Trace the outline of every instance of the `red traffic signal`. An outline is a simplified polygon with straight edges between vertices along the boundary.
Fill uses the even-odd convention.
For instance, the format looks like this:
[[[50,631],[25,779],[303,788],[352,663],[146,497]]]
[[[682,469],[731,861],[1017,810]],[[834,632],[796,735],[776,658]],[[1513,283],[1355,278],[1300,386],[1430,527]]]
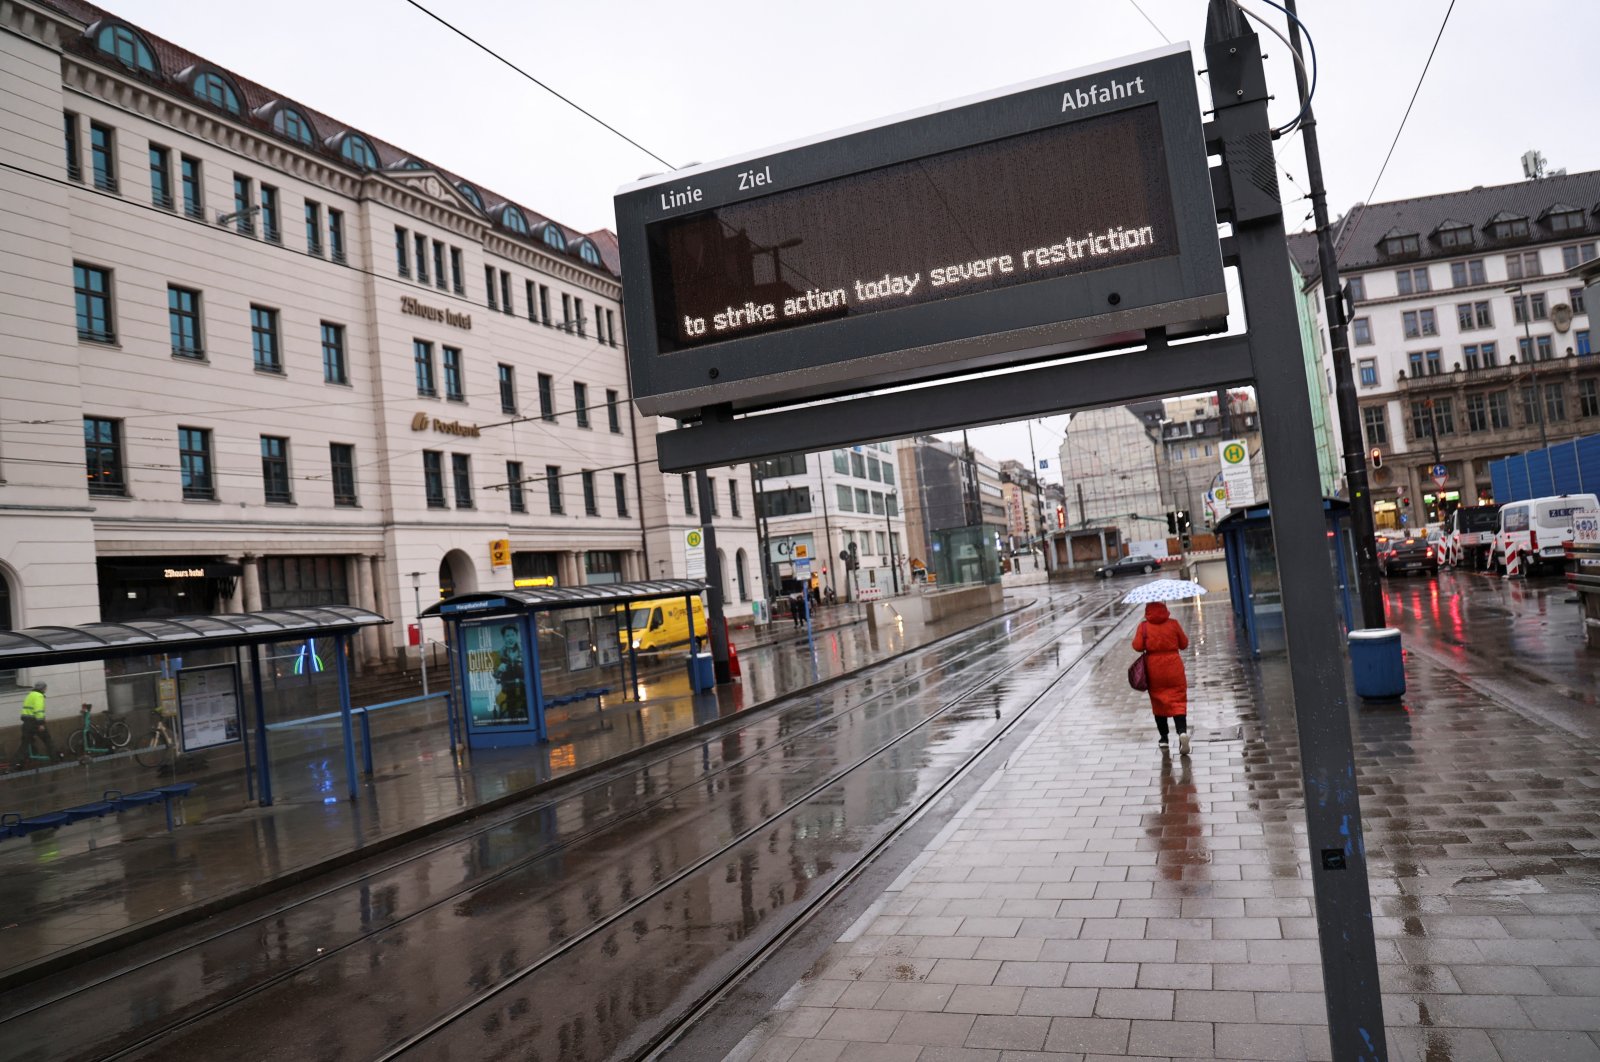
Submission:
[[[1373,447],[1370,451],[1369,455],[1371,464],[1374,469],[1382,468],[1382,453],[1381,449],[1377,447]]]

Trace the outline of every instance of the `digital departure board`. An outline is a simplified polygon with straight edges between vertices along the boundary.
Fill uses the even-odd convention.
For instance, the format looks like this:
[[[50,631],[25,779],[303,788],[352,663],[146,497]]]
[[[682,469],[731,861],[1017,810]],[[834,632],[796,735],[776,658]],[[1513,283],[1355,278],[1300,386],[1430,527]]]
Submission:
[[[1130,342],[1157,325],[1174,334],[1216,329],[1227,309],[1193,73],[1186,48],[1177,47],[1109,67],[1060,77],[737,161],[663,175],[622,190],[616,200],[635,398],[643,412],[682,415],[713,404],[755,408]]]

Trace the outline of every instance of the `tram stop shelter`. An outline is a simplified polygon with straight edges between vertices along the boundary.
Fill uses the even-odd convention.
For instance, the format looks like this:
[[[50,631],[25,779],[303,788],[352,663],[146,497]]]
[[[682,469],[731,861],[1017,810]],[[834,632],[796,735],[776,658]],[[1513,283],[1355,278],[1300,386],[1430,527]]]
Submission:
[[[282,694],[270,670],[324,669],[323,656],[330,638],[337,682],[345,767],[351,799],[356,796],[358,782],[352,726],[349,653],[350,638],[362,629],[391,622],[380,614],[352,606],[330,605],[246,613],[90,623],[76,626],[41,626],[0,632],[0,671],[27,671],[29,682],[48,681],[52,699],[100,700],[114,712],[146,708],[170,719],[175,741],[173,755],[234,747],[244,755],[247,775],[255,775],[260,806],[273,804],[268,724],[270,699],[275,711]],[[266,671],[263,665],[263,646],[268,648]]]
[[[1273,536],[1270,504],[1262,504],[1235,511],[1217,523],[1215,533],[1223,541],[1231,603],[1236,619],[1244,624],[1253,655],[1282,651],[1285,647],[1282,590]],[[1335,574],[1335,604],[1347,632],[1354,627],[1355,544],[1350,527],[1349,504],[1341,499],[1323,498],[1326,536]]]
[[[487,748],[534,744],[547,740],[546,708],[593,699],[603,706],[606,695],[639,698],[638,627],[660,623],[655,607],[646,615],[637,615],[636,604],[683,600],[691,658],[708,631],[696,630],[692,600],[707,588],[698,580],[657,580],[567,587],[544,587],[458,594],[422,610],[423,617],[438,616],[445,622],[450,653],[453,702],[462,706],[468,747]]]

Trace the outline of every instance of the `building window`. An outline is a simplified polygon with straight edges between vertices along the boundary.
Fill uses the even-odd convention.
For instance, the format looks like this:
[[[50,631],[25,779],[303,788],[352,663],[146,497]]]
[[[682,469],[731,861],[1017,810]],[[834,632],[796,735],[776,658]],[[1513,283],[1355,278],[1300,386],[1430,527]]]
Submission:
[[[1520,387],[1521,410],[1522,418],[1524,425],[1537,425],[1540,421],[1540,412],[1535,388],[1530,385]]]
[[[1346,279],[1346,288],[1349,299],[1352,303],[1366,301],[1366,296],[1363,276],[1353,276]]]
[[[304,203],[304,219],[307,253],[318,257],[322,256],[321,230],[322,226],[320,205],[307,199]]]
[[[1582,263],[1594,260],[1597,255],[1597,245],[1594,241],[1581,244],[1562,247],[1563,265],[1564,270],[1572,270]],[[76,158],[74,152],[72,157]]]
[[[252,305],[251,310],[252,349],[254,367],[258,370],[281,374],[283,370],[278,331],[278,310]]]
[[[445,345],[442,349],[442,364],[446,399],[453,401],[465,401],[464,382],[464,373],[462,363],[462,351]]]
[[[270,242],[277,243],[281,242],[281,233],[279,223],[278,192],[275,187],[264,184],[261,187],[261,212],[263,237]]]
[[[867,455],[867,460],[868,478],[872,481],[877,482],[881,482],[881,464],[875,455]]]
[[[236,229],[239,233],[253,236],[255,232],[253,182],[251,178],[241,175],[235,174],[233,183],[234,189],[234,221]]]
[[[622,434],[622,427],[620,421],[619,393],[615,390],[609,389],[606,392],[606,398],[609,430],[613,433]]]
[[[169,286],[169,323],[172,355],[199,359],[203,356],[204,350],[201,338],[200,303],[200,292],[175,286]]]
[[[540,414],[542,420],[554,422],[557,418],[554,407],[553,378],[550,374],[540,373],[537,378]]]
[[[1485,395],[1481,394],[1467,395],[1465,408],[1467,428],[1468,432],[1482,432],[1488,430],[1487,400]]]
[[[708,477],[708,494],[710,502],[711,513],[710,514],[713,519],[720,516],[720,508],[719,501],[716,490],[716,479],[713,477]]]
[[[1584,329],[1575,331],[1576,353],[1581,356],[1589,355],[1592,353],[1590,333],[1589,329]]]
[[[1569,288],[1569,305],[1573,315],[1586,314],[1585,291],[1583,287]]]
[[[1600,381],[1593,377],[1589,377],[1578,382],[1578,389],[1580,404],[1580,417],[1591,417],[1600,416]]]
[[[627,476],[623,473],[614,473],[613,478],[617,517],[627,517],[629,513],[627,490]],[[1593,384],[1592,379],[1589,383]]]
[[[857,452],[851,451],[849,455],[850,459],[852,476],[856,478],[866,478],[866,469],[864,455]]]
[[[346,261],[346,257],[344,241],[343,212],[335,209],[329,208],[328,213],[328,228],[330,257],[333,262],[343,265]]]
[[[363,169],[378,169],[378,163],[376,152],[368,142],[358,134],[346,133],[340,143],[340,155],[347,161]]]
[[[586,337],[586,323],[583,300],[580,298],[574,298],[574,321],[579,337]]]
[[[409,235],[406,229],[397,226],[394,231],[397,272],[400,277],[410,278],[409,247]]]
[[[585,513],[590,516],[598,516],[599,512],[596,495],[595,478],[593,471],[586,470],[581,472],[581,479]]]
[[[1433,336],[1438,334],[1436,317],[1432,308],[1413,311],[1406,311],[1402,314],[1404,337],[1409,338],[1416,338],[1424,336]]]
[[[174,207],[174,199],[171,177],[171,154],[169,149],[152,144],[149,149],[149,164],[152,204],[167,209]]]
[[[240,114],[241,108],[238,95],[225,79],[217,74],[208,72],[199,75],[193,80],[192,89],[195,97],[210,103],[214,106],[236,116]]]
[[[308,148],[315,146],[315,136],[310,121],[293,108],[279,105],[273,114],[272,127],[275,132]]]
[[[1427,267],[1400,270],[1396,272],[1397,290],[1400,295],[1408,295],[1427,292],[1431,290]]]
[[[741,516],[740,504],[739,485],[737,480],[730,478],[728,485],[731,517],[738,518]]]
[[[579,428],[590,428],[587,388],[586,384],[574,381],[573,388],[573,396],[575,405],[576,423]]]
[[[509,272],[502,270],[500,273],[501,311],[507,314],[514,314],[514,309],[511,284],[511,278]]]
[[[347,361],[345,351],[343,326],[322,321],[320,328],[321,334],[322,358],[325,382],[337,384],[349,384]]]
[[[606,328],[609,345],[614,348],[618,346],[615,324],[614,313],[610,308],[605,311],[606,323]]]
[[[1368,446],[1373,447],[1380,447],[1389,444],[1386,414],[1386,406],[1369,406],[1362,409],[1363,424]]]
[[[1575,209],[1551,210],[1546,217],[1547,224],[1553,233],[1565,232],[1582,229],[1584,225],[1583,212]]]
[[[1458,225],[1439,229],[1437,233],[1439,245],[1443,248],[1470,246],[1472,242],[1472,230],[1470,226]]]
[[[890,461],[886,459],[881,463],[882,478],[884,483],[888,485],[895,485],[895,477],[894,464]],[[1197,429],[1197,435],[1204,426],[1199,425]]]
[[[507,489],[510,511],[517,513],[526,513],[526,502],[523,479],[523,466],[521,462],[507,461],[506,466]]]
[[[596,330],[597,342],[604,346],[606,342],[603,312],[602,307],[594,306],[594,314],[596,325]]]
[[[93,496],[123,496],[126,492],[120,421],[105,418],[83,417],[85,459],[88,493]]]
[[[874,515],[886,515],[884,495],[876,491],[870,492],[872,511]]]
[[[1351,331],[1356,345],[1371,345],[1373,341],[1369,317],[1358,317],[1351,320]]]
[[[849,485],[840,484],[836,486],[836,507],[843,512],[852,512],[854,508],[853,498],[855,494]]]
[[[562,293],[563,317],[562,329],[571,334],[573,325],[572,316],[572,297],[566,293]]]
[[[546,285],[541,284],[539,287],[539,294],[540,320],[547,326],[551,325],[552,321],[551,319],[549,289]]]
[[[337,507],[356,507],[358,503],[355,475],[354,446],[349,444],[330,443],[330,465],[334,504]]]
[[[110,297],[111,273],[105,269],[74,263],[74,274],[77,330],[80,339],[110,343],[116,340]]]
[[[204,217],[203,191],[200,163],[197,159],[186,155],[180,155],[180,181],[184,212],[188,217],[199,219]]]
[[[855,511],[862,513],[866,513],[870,512],[870,499],[868,491],[862,488],[854,488],[855,500]]]
[[[1483,368],[1480,355],[1480,345],[1464,345],[1462,348],[1465,366],[1468,371],[1475,371]]]
[[[537,323],[537,299],[535,282],[531,280],[526,280],[524,285],[527,319],[531,322]]]
[[[498,302],[496,282],[496,270],[491,266],[485,265],[484,270],[486,289],[486,304],[492,310],[498,310]]]
[[[150,49],[141,36],[125,26],[111,25],[102,28],[96,37],[96,47],[129,68],[153,77],[159,73]]]
[[[1506,430],[1510,428],[1509,400],[1509,393],[1503,390],[1489,393],[1488,398],[1491,430]]]
[[[451,284],[454,293],[460,295],[464,294],[463,269],[462,253],[459,247],[450,247],[450,254]]]
[[[178,431],[180,448],[180,473],[183,498],[187,500],[212,500],[215,496],[211,456],[211,432],[207,429],[180,427]]]
[[[1490,301],[1484,300],[1470,303],[1458,304],[1457,308],[1458,318],[1458,327],[1463,331],[1493,327],[1493,321]]]
[[[1543,361],[1550,360],[1554,357],[1553,342],[1551,335],[1543,335],[1535,337],[1535,343],[1538,360]]]
[[[1482,258],[1451,263],[1452,286],[1458,287],[1486,284],[1486,274]]]
[[[506,228],[520,235],[529,235],[529,228],[526,219],[518,207],[508,203],[501,209],[501,221]]]
[[[1545,414],[1549,422],[1557,422],[1566,420],[1566,412],[1563,386],[1560,382],[1544,384],[1545,400]]]
[[[474,503],[471,480],[470,455],[462,454],[452,454],[452,475],[456,509],[474,509]]]
[[[81,181],[82,177],[78,116],[71,112],[64,112],[63,122],[67,176],[74,181]]]
[[[433,346],[431,342],[414,339],[414,362],[417,392],[420,396],[437,397],[437,392]]]
[[[1514,218],[1493,222],[1490,227],[1492,236],[1497,239],[1524,238],[1530,233],[1527,218]]]
[[[99,123],[91,122],[90,129],[92,174],[95,187],[110,192],[116,192],[118,188],[116,169],[114,133],[112,129]]]
[[[541,227],[541,237],[544,243],[558,251],[566,251],[566,241],[564,235],[554,224],[547,222]]]
[[[1428,400],[1413,400],[1411,404],[1411,429],[1413,438],[1420,440],[1433,437],[1434,431],[1434,421],[1431,415],[1432,411]]]
[[[1378,373],[1375,359],[1367,358],[1359,360],[1359,381],[1361,386],[1368,387],[1378,386]]]
[[[1411,378],[1420,378],[1424,373],[1424,354],[1420,351],[1413,351],[1408,353],[1408,372]]]
[[[1507,278],[1513,280],[1541,276],[1538,251],[1529,251],[1519,253],[1509,254],[1505,257],[1506,271]]]
[[[1420,239],[1416,234],[1388,237],[1383,241],[1385,254],[1398,255],[1404,254],[1413,255],[1420,252]]]
[[[683,473],[681,477],[681,486],[683,498],[683,506],[685,515],[695,516],[695,486],[693,474]]]
[[[416,280],[425,285],[429,283],[428,260],[428,238],[420,233],[413,236],[415,252],[415,260]]]
[[[444,290],[447,284],[445,272],[444,257],[445,246],[441,241],[432,241],[432,247],[433,269],[435,285],[439,290]]]
[[[443,475],[442,452],[424,450],[423,454],[424,470],[424,482],[427,508],[445,508],[447,504],[445,494]]]
[[[833,466],[836,473],[841,474],[849,474],[849,463],[848,452],[844,450],[835,450],[832,455],[833,459]]]
[[[798,487],[762,492],[758,506],[758,516],[766,518],[806,514],[812,512],[812,506],[809,488]]]
[[[1442,351],[1438,350],[1429,350],[1425,352],[1426,366],[1427,375],[1438,375],[1442,369]]]
[[[500,363],[497,368],[500,397],[502,412],[509,414],[517,414],[517,405],[514,367],[508,364]]]
[[[560,466],[548,465],[544,467],[547,487],[549,511],[551,515],[559,515],[564,513],[564,506],[561,481],[561,471]]]
[[[283,437],[263,435],[260,439],[260,448],[265,502],[270,503],[284,504],[293,502],[290,482],[288,462],[288,440]]]

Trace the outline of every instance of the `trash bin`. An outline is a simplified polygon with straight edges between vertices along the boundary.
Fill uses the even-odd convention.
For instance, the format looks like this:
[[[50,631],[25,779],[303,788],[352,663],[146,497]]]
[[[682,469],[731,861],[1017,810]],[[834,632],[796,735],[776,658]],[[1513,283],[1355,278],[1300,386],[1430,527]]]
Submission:
[[[715,688],[715,678],[713,657],[710,652],[691,653],[687,661],[688,676],[691,690],[696,693]]]
[[[1353,673],[1355,692],[1364,699],[1381,700],[1398,699],[1404,695],[1406,688],[1400,630],[1391,628],[1353,630],[1349,634],[1349,652]]]

